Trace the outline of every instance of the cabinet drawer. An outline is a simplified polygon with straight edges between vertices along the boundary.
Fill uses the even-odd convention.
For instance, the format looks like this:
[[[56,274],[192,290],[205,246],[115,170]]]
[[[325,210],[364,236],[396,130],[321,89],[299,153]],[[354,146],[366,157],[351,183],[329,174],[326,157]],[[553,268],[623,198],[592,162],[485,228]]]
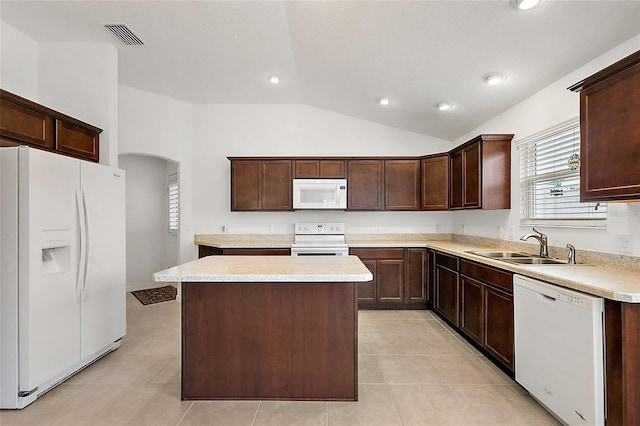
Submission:
[[[360,257],[362,259],[404,259],[404,249],[400,248],[350,248],[350,254]]]
[[[458,258],[456,257],[447,255],[442,253],[436,252],[436,266],[442,266],[455,271],[458,271]]]
[[[511,273],[464,260],[460,260],[460,273],[470,276],[508,291],[512,293],[513,288],[512,283],[513,277]]]

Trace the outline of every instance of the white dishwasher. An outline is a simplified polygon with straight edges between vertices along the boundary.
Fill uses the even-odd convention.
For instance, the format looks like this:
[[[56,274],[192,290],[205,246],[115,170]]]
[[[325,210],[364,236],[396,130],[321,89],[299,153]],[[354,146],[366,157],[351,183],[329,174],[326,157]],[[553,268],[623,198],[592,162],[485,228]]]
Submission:
[[[515,378],[528,392],[564,422],[570,425],[601,425],[605,424],[603,337],[603,299],[518,275],[513,275],[515,354]]]

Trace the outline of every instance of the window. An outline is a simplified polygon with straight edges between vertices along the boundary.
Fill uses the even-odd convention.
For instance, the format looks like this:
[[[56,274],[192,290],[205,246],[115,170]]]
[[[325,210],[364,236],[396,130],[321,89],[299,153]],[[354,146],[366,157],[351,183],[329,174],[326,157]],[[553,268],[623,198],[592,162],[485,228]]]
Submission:
[[[580,139],[580,128],[578,118],[561,125],[518,142],[517,146],[520,152],[520,222],[524,224],[542,224],[550,226],[567,226],[606,227],[606,203],[580,203],[579,153]]]
[[[172,173],[168,178],[167,193],[168,191],[168,233],[177,233],[179,226],[179,189],[178,178],[177,173]]]

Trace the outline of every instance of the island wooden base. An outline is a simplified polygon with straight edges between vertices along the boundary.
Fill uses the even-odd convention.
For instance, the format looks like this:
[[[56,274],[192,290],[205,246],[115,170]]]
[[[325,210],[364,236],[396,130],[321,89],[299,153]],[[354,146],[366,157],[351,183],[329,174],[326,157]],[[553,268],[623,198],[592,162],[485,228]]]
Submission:
[[[325,400],[357,401],[357,304],[355,283],[187,283],[182,283],[182,400],[229,399]]]

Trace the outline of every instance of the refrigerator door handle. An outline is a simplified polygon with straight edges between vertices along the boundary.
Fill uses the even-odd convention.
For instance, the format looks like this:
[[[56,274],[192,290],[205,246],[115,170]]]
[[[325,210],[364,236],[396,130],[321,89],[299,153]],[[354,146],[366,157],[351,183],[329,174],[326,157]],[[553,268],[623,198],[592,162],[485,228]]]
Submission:
[[[86,296],[86,291],[87,273],[89,265],[88,263],[89,255],[89,242],[90,238],[89,227],[89,221],[87,205],[87,197],[83,187],[82,192],[84,223],[85,244],[84,247],[84,270],[83,274],[82,295],[82,299],[84,300]]]
[[[82,195],[79,189],[76,189],[76,205],[78,216],[79,244],[79,257],[76,284],[76,303],[78,303],[80,299],[82,288],[81,281],[85,275],[84,271],[85,259],[85,247],[86,243],[85,226],[85,218],[82,203],[80,199]]]

